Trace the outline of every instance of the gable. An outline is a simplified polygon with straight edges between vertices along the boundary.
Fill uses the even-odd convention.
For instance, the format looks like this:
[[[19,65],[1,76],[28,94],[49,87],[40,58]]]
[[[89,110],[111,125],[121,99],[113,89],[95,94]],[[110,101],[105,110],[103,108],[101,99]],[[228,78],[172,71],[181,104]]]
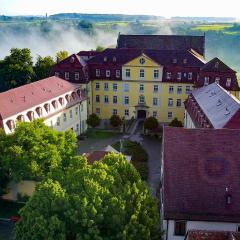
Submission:
[[[145,54],[143,52],[141,55],[128,62],[125,64],[124,65],[124,66],[141,67],[160,67],[161,65],[156,62]]]

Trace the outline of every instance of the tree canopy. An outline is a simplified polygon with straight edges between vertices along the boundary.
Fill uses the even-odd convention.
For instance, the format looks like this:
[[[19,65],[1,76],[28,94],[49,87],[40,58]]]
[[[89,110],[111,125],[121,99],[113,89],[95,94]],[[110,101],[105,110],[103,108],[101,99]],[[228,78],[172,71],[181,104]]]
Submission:
[[[72,159],[70,165],[64,171],[60,169],[52,171],[51,175],[37,187],[35,193],[20,212],[22,219],[16,226],[16,240],[36,240],[44,239],[53,240],[57,239],[80,240],[119,240],[125,239],[132,240],[152,240],[161,238],[159,212],[156,201],[152,197],[147,187],[141,180],[139,174],[133,166],[127,162],[124,156],[112,153],[104,157],[101,162],[97,162],[92,165],[88,165],[86,159],[82,157],[77,157]]]
[[[51,70],[55,63],[52,57],[50,56],[43,57],[39,56],[38,57],[34,67],[35,76],[35,80],[38,80],[46,78],[50,76],[50,74]]]
[[[56,61],[58,62],[63,60],[69,56],[69,55],[68,51],[67,51],[63,50],[65,51],[60,51],[56,53]]]
[[[176,127],[183,127],[183,125],[181,121],[176,118],[175,118],[170,122],[169,126]]]
[[[95,127],[99,126],[101,120],[100,119],[95,113],[91,114],[90,114],[87,120],[87,124],[92,127],[94,128]]]
[[[152,117],[148,117],[144,122],[144,128],[148,130],[154,130],[158,128],[158,123],[157,119],[151,116]]]
[[[14,134],[2,136],[5,140],[0,143],[1,152],[0,157],[0,163],[2,162],[7,169],[10,169],[11,173],[11,178],[16,181],[27,179],[42,179],[53,169],[63,167],[67,163],[66,161],[75,155],[76,145],[76,136],[72,131],[58,132],[50,128],[43,123],[43,120],[36,120],[30,123],[26,122],[18,123]]]

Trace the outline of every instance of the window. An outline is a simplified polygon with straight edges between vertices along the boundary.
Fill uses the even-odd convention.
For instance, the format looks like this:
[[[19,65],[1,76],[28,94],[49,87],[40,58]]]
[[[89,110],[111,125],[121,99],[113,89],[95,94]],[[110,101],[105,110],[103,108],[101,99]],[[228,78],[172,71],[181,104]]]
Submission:
[[[100,96],[98,95],[96,95],[96,102],[99,103],[100,101]]]
[[[153,90],[154,92],[158,92],[158,85],[154,85],[154,89]]]
[[[167,72],[166,74],[166,78],[169,79],[171,79],[171,72]]]
[[[159,70],[154,70],[154,79],[158,79],[159,77]]]
[[[174,234],[178,236],[185,236],[186,232],[186,222],[184,221],[175,221],[175,225]]]
[[[139,102],[140,104],[144,104],[145,102],[145,98],[142,94],[139,98]]]
[[[216,84],[219,84],[220,82],[220,77],[216,77],[215,80]]]
[[[80,105],[81,108],[81,112],[83,112],[83,104]]]
[[[140,58],[139,62],[140,64],[144,64],[145,63],[145,59],[144,58]]]
[[[128,83],[124,83],[123,87],[124,91],[125,92],[129,92],[129,84]]]
[[[116,70],[116,78],[120,78],[120,70]]]
[[[153,117],[156,118],[157,118],[157,111],[153,111]]]
[[[60,117],[57,118],[57,124],[56,122],[57,126],[60,126]]]
[[[174,91],[174,86],[169,86],[169,93],[173,93]]]
[[[55,72],[55,76],[58,77],[60,76],[60,73],[59,72]]]
[[[177,63],[177,59],[175,57],[172,61],[173,63]]]
[[[157,98],[153,98],[153,106],[157,106],[158,104],[158,99]]]
[[[100,88],[100,83],[97,82],[95,85],[95,90],[99,90]]]
[[[113,104],[117,104],[117,96],[113,96]]]
[[[96,108],[96,114],[98,114],[99,116],[100,112],[100,108]]]
[[[59,101],[62,106],[64,103],[64,99],[61,97],[60,99],[59,97]]]
[[[78,134],[79,130],[79,124],[76,124],[76,131]]]
[[[65,72],[65,80],[69,80],[69,72]]]
[[[116,93],[117,89],[117,84],[115,83],[113,83],[112,87],[113,85],[113,91],[115,91]]]
[[[144,84],[140,84],[139,86],[139,90],[140,92],[144,92]]]
[[[127,105],[129,104],[129,98],[130,97],[126,96],[124,98],[124,104]]]
[[[177,107],[181,107],[181,99],[177,99],[176,105]]]
[[[39,117],[42,117],[42,108],[41,107],[37,107],[36,110],[37,113]]]
[[[44,105],[44,107],[47,113],[51,112],[50,111],[50,103],[49,105],[48,103]],[[41,115],[41,114],[40,113],[40,115]]]
[[[108,91],[108,83],[105,82],[104,85],[104,90],[107,91]]]
[[[20,115],[17,117],[17,121],[22,122],[26,121],[25,120],[25,119],[24,115]]]
[[[173,100],[174,99],[170,98],[168,100],[168,105],[169,107],[173,107]]]
[[[182,73],[181,72],[177,72],[177,79],[180,80],[181,80],[182,77]]]
[[[129,116],[129,110],[127,109],[125,109],[124,114],[125,116]]]
[[[106,94],[104,97],[104,103],[109,103],[109,98]]]
[[[204,77],[204,84],[205,86],[209,84],[209,77]]]
[[[126,73],[125,71],[126,75],[126,78],[130,78],[131,76],[131,74],[130,69],[126,69]]]
[[[230,87],[231,85],[231,78],[227,78],[226,85],[226,87]]]
[[[144,69],[140,69],[139,76],[139,77],[143,79],[145,76]]]
[[[70,118],[72,118],[73,114],[72,115],[72,110],[69,111]]]
[[[177,94],[181,94],[182,92],[182,86],[178,86],[177,89]]]
[[[58,107],[58,102],[55,100],[52,101],[52,105],[56,110]]]
[[[66,113],[64,113],[63,116],[63,121],[66,122],[67,118]]]
[[[79,72],[75,72],[74,76],[76,81],[79,80],[79,75],[80,77]]]
[[[172,119],[173,115],[173,113],[172,112],[168,112],[168,119]]]
[[[117,115],[117,109],[113,109],[113,115]]]
[[[15,129],[15,122],[12,120],[8,120],[6,123],[11,131]]]
[[[78,115],[78,107],[75,107],[75,114]]]
[[[189,72],[188,75],[188,80],[192,80],[192,72]]]
[[[106,70],[106,77],[110,77],[110,70]]]
[[[187,64],[187,59],[185,59],[187,58],[183,59],[183,63],[186,64]]]
[[[186,86],[186,94],[190,94],[191,91],[190,86]]]
[[[96,77],[100,77],[100,69],[96,69]]]

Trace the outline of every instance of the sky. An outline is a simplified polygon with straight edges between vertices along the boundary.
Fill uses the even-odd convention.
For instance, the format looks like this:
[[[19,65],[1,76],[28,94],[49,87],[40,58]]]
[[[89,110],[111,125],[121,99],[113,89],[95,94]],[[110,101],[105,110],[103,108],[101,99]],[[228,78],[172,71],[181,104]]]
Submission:
[[[231,17],[240,18],[240,0],[161,0],[0,0],[0,15],[44,15],[48,12],[48,15],[59,13],[73,12],[78,13],[104,13],[137,14],[152,15],[168,17],[175,16],[216,17]]]

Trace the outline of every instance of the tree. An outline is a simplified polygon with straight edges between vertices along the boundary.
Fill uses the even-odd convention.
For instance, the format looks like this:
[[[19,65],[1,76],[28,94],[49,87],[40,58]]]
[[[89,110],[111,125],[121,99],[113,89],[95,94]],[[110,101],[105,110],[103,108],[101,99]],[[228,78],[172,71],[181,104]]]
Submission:
[[[144,124],[144,128],[148,130],[154,130],[158,128],[158,122],[156,118],[152,117],[147,117],[149,118],[145,119]]]
[[[110,122],[111,126],[116,127],[118,127],[122,125],[122,121],[120,117],[117,115],[112,115],[110,119]]]
[[[16,226],[16,240],[44,239],[53,240],[57,239],[86,240],[90,239],[109,240],[120,240],[125,239],[132,240],[161,239],[160,222],[159,212],[156,201],[152,197],[148,188],[142,181],[139,174],[132,165],[128,163],[123,155],[111,153],[103,158],[102,162],[97,162],[92,165],[88,165],[86,160],[82,157],[76,158],[72,161],[68,168],[51,174],[48,179],[41,183],[31,198],[20,212],[22,219]]]
[[[100,121],[101,121],[99,117],[94,113],[90,115],[89,116],[87,120],[87,124],[92,127],[94,128],[100,125]]]
[[[64,133],[55,131],[44,124],[42,120],[34,120],[36,121],[18,123],[14,134],[5,136],[6,140],[1,143],[2,149],[0,156],[0,162],[2,162],[7,169],[10,169],[12,179],[16,181],[27,179],[43,179],[52,169],[64,167],[69,159],[75,155],[76,151],[76,136],[71,130]]]
[[[60,51],[56,53],[56,62],[59,62],[65,59],[69,56],[69,53],[68,52],[64,50],[65,51]]]
[[[5,57],[4,60],[1,61],[0,66],[0,79],[4,79],[4,90],[7,90],[16,87],[32,82],[32,80],[34,76],[33,64],[30,49],[25,48],[21,49],[16,48],[12,48],[10,51],[10,55]]]
[[[35,80],[38,80],[43,79],[50,76],[50,72],[55,63],[52,57],[48,56],[44,57],[38,56],[37,60],[34,67],[35,76]]]
[[[176,118],[174,118],[169,125],[169,126],[176,127],[183,127],[183,125],[181,121],[180,121]]]
[[[97,46],[96,49],[97,52],[101,52],[105,50],[106,49],[102,46]]]

